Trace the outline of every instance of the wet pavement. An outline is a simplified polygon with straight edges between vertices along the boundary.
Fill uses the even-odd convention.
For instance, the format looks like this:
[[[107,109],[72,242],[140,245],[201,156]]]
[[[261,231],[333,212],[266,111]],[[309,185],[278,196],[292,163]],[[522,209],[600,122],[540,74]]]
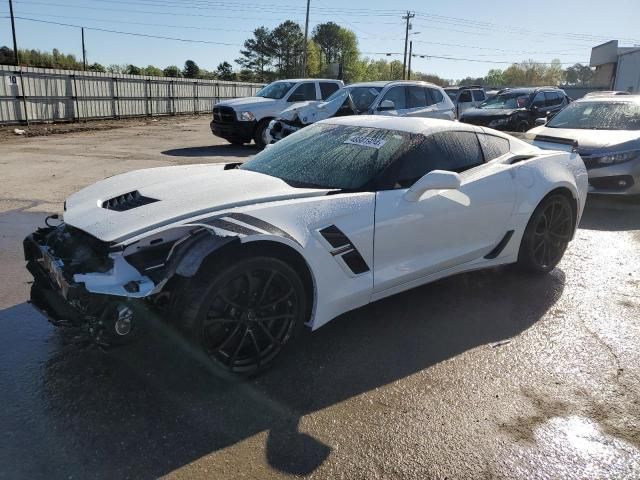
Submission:
[[[160,476],[220,478],[268,478],[293,475],[321,478],[637,478],[640,474],[640,402],[639,377],[640,301],[640,207],[629,205],[590,205],[581,228],[559,268],[546,277],[526,277],[510,267],[465,274],[407,292],[344,315],[314,333],[304,334],[285,358],[264,376],[249,382],[235,382],[216,377],[199,358],[169,331],[156,330],[130,345],[106,351],[77,342],[72,334],[53,328],[26,302],[29,277],[24,271],[19,249],[20,239],[44,219],[41,213],[8,212],[0,215],[0,251],[4,283],[0,290],[0,426],[0,478],[154,478]]]
[[[84,343],[72,333],[53,328],[27,302],[30,279],[21,256],[21,239],[43,221],[44,213],[29,211],[29,204],[0,213],[0,473],[0,478],[239,478],[406,478],[413,479],[550,478],[640,478],[640,202],[591,199],[580,227],[561,264],[550,275],[530,277],[508,267],[456,276],[404,293],[343,315],[315,332],[303,334],[274,368],[254,381],[238,382],[216,376],[202,359],[171,332],[159,327],[131,345],[105,351]]]

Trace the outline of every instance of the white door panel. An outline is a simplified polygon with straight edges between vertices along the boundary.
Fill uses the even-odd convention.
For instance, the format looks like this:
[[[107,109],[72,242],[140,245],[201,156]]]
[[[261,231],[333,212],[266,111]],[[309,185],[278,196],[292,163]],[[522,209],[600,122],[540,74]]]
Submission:
[[[418,203],[404,200],[405,189],[382,191],[377,193],[374,252],[374,291],[378,292],[481,257],[493,249],[508,230],[515,199],[514,181],[508,166],[501,165],[497,166],[483,165],[462,174],[463,182],[459,190],[443,190],[426,192]]]

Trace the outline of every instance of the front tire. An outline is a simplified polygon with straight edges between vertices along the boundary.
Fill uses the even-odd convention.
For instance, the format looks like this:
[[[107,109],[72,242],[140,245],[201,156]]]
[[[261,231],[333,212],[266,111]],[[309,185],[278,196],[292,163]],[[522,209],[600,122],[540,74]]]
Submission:
[[[521,244],[518,257],[518,265],[529,271],[539,273],[547,273],[554,269],[562,258],[572,236],[575,222],[573,209],[568,198],[561,194],[553,194],[543,200],[533,213],[527,225]]]
[[[296,271],[291,266],[279,259],[271,257],[257,256],[242,259],[230,265],[210,265],[198,273],[183,292],[184,298],[179,303],[185,307],[182,313],[182,322],[190,339],[209,356],[215,367],[228,372],[245,376],[254,375],[269,367],[288,342],[298,334],[305,322],[307,313],[307,298],[303,283]]]
[[[268,144],[269,144],[271,139],[270,134],[268,127],[271,119],[266,119],[259,122],[256,127],[254,135],[254,141],[257,146],[262,149]]]

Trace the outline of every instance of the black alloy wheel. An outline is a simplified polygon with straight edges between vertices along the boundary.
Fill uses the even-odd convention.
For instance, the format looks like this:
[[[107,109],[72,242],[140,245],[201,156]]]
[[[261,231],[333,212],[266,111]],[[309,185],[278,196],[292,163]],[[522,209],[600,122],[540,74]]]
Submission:
[[[225,270],[211,282],[206,290],[199,314],[197,336],[203,348],[215,363],[234,373],[251,374],[261,371],[271,363],[290,339],[304,323],[306,312],[306,298],[303,285],[297,273],[287,264],[276,258],[259,257],[246,259]]]
[[[538,206],[530,220],[524,235],[519,254],[519,262],[531,270],[545,273],[551,271],[561,260],[572,236],[574,227],[574,213],[569,201],[565,195],[556,194],[549,197]]]

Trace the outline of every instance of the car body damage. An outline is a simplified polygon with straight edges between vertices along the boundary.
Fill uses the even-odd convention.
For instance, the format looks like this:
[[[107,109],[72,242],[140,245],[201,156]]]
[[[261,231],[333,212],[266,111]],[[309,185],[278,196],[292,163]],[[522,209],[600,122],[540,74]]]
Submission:
[[[583,212],[588,177],[581,159],[575,152],[546,151],[490,129],[440,120],[374,116],[354,116],[318,122],[274,145],[243,164],[180,166],[136,171],[108,178],[69,196],[61,224],[40,228],[23,241],[27,266],[34,278],[31,301],[55,323],[84,326],[102,343],[116,343],[129,335],[146,312],[158,312],[164,319],[194,331],[219,363],[234,372],[254,372],[268,364],[301,324],[316,329],[345,312],[408,289],[457,273],[533,259],[522,252],[532,240],[531,221],[536,228],[557,228],[541,239],[562,238],[556,247],[546,246],[534,270],[550,271],[560,259]]]

